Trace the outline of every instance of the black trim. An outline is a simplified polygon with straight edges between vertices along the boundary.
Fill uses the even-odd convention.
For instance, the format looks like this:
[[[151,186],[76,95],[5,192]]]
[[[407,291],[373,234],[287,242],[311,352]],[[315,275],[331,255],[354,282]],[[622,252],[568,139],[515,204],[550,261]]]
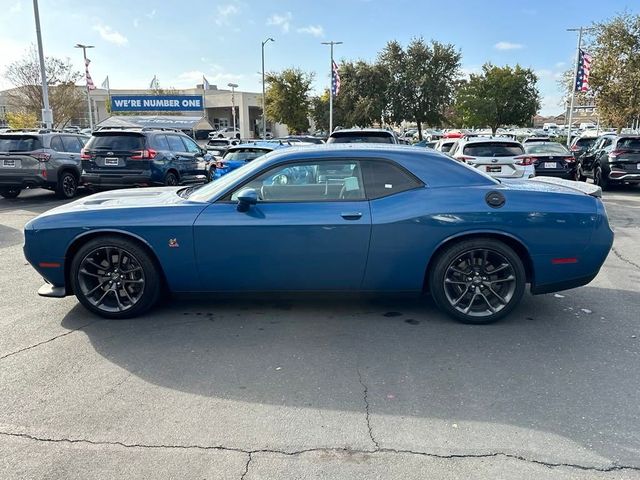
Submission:
[[[591,282],[597,275],[598,271],[593,274],[586,276],[554,283],[541,285],[537,285],[531,284],[531,294],[536,295],[556,292],[559,291],[566,290],[578,287],[583,286]]]

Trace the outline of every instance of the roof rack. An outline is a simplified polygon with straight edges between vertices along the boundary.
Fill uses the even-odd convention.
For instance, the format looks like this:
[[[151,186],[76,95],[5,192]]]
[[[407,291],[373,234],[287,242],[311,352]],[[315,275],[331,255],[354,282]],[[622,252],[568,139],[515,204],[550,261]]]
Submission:
[[[42,134],[47,133],[54,133],[63,132],[60,130],[55,129],[37,128],[23,128],[21,129],[8,129],[3,133],[38,133]]]
[[[162,127],[152,127],[130,126],[102,126],[96,131],[113,130],[125,130],[148,131],[162,131],[181,132],[181,129]]]

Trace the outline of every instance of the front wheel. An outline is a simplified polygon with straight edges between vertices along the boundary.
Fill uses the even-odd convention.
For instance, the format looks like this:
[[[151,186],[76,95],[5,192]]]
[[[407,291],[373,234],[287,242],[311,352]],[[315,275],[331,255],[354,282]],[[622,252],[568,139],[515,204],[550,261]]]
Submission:
[[[5,188],[0,190],[0,196],[7,199],[13,199],[18,197],[22,189],[18,188],[8,187],[10,188]]]
[[[523,295],[526,282],[526,275],[523,264],[518,255],[508,246],[502,242],[491,238],[479,238],[459,242],[449,247],[438,256],[430,271],[429,282],[431,293],[437,305],[448,314],[463,323],[478,324],[486,324],[494,322],[507,315],[516,307]]]
[[[150,255],[138,244],[130,240],[114,236],[106,236],[91,240],[81,247],[73,258],[70,271],[71,286],[79,302],[90,311],[106,318],[115,319],[130,318],[141,314],[149,309],[157,302],[161,287],[160,273]]]
[[[172,172],[169,172],[165,177],[165,182],[164,182],[166,186],[177,186],[179,182],[179,180],[176,174]]]

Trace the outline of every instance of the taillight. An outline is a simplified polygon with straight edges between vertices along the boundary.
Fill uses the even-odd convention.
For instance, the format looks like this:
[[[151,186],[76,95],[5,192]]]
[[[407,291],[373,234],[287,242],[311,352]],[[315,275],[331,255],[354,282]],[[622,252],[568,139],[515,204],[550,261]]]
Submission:
[[[565,162],[570,163],[575,162],[575,158],[572,156],[567,156],[565,157],[564,158]]]
[[[462,155],[460,156],[454,157],[458,160],[464,163],[471,162],[469,161],[475,160],[476,157],[466,156]]]
[[[215,163],[215,167],[216,169],[221,168],[225,168],[225,164],[221,161],[216,161]]]
[[[130,157],[133,160],[152,159],[156,157],[157,153],[158,152],[152,149],[143,149],[145,150],[134,151]]]
[[[610,159],[615,160],[619,157],[618,156],[628,153],[626,150],[615,150],[611,152],[608,155]]]
[[[34,152],[30,154],[30,155],[40,161],[44,161],[44,162],[48,161],[51,157],[50,153],[44,152]]]
[[[81,149],[80,158],[84,160],[88,160],[91,159],[91,155],[89,154],[85,148]]]
[[[520,157],[515,157],[516,162],[516,165],[523,166],[529,166],[534,164],[534,158],[527,156],[518,156]]]

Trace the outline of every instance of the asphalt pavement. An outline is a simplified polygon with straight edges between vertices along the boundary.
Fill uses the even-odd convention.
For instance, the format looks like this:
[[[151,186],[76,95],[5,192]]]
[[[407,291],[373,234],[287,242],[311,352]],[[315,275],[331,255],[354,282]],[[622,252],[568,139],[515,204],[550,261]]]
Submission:
[[[430,300],[395,297],[217,297],[170,300],[138,320],[112,321],[96,318],[78,305],[75,298],[45,299],[35,293],[43,281],[22,257],[22,226],[36,215],[60,203],[50,192],[28,191],[16,199],[0,201],[0,478],[94,479],[117,478],[270,479],[274,478],[423,479],[427,478],[628,479],[640,476],[640,187],[605,192],[605,202],[616,237],[613,249],[598,277],[588,286],[556,294],[525,297],[521,306],[502,322],[487,326],[460,325],[438,312]]]

